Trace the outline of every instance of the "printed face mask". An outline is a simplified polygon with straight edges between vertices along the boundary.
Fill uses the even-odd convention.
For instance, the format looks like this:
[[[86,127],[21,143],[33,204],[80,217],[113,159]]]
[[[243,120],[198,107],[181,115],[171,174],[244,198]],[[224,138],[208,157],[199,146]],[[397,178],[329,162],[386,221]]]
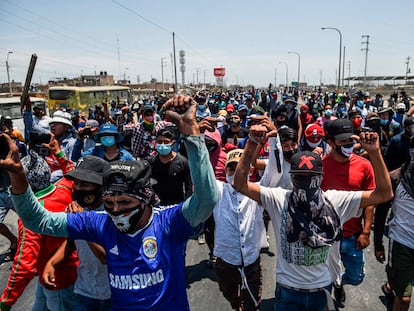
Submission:
[[[98,189],[93,189],[95,190],[76,190],[72,193],[72,197],[73,201],[78,201],[76,202],[84,208],[86,208],[92,206],[94,206],[99,200],[101,196],[101,194]]]
[[[129,234],[134,233],[137,229],[136,227],[143,214],[144,210],[144,204],[142,204],[130,209],[121,211],[119,212],[115,212],[107,210],[108,213],[117,228],[120,232]]]
[[[354,143],[350,143],[350,144],[339,146],[337,144],[335,149],[337,153],[341,155],[341,156],[345,158],[349,158],[352,155],[354,147]]]
[[[311,142],[308,140],[306,140],[307,144],[312,148],[315,148],[319,146],[322,140],[320,140],[316,142]]]
[[[108,147],[113,146],[115,143],[115,137],[113,136],[102,136],[100,139],[101,142],[103,146]]]

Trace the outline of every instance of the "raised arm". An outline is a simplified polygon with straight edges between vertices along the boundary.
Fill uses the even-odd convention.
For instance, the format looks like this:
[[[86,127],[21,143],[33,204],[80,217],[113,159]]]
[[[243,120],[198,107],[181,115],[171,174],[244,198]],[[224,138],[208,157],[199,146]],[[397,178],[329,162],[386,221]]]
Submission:
[[[390,177],[386,166],[380,151],[380,147],[379,138],[377,133],[367,132],[362,132],[359,137],[354,135],[353,138],[359,140],[362,147],[368,152],[374,171],[376,186],[375,190],[364,191],[361,200],[360,207],[365,207],[385,202],[393,198],[393,194]]]
[[[204,142],[204,138],[200,137],[200,130],[196,120],[196,102],[191,99],[191,97],[178,95],[168,101],[163,105],[166,110],[166,116],[171,122],[175,123],[183,136],[184,143],[187,151],[191,177],[194,187],[193,194],[184,202],[182,210],[184,216],[194,228],[210,216],[217,201],[217,186],[213,170],[211,166],[207,149]]]
[[[263,125],[253,125],[249,131],[249,138],[243,151],[242,156],[237,166],[233,185],[235,189],[252,199],[260,203],[260,186],[254,183],[248,181],[248,175],[250,168],[250,164],[254,155],[255,150],[258,144],[263,144],[267,141],[268,135],[267,137],[268,129]]]

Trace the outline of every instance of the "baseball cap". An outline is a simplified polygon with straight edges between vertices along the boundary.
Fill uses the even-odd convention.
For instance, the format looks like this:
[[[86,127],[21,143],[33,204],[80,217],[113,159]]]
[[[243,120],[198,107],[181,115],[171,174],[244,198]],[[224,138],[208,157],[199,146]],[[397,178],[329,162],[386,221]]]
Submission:
[[[305,132],[305,137],[308,138],[314,136],[318,136],[324,137],[324,130],[317,124],[310,124],[306,127]]]
[[[399,109],[404,109],[404,111],[406,107],[404,103],[401,103],[397,104],[396,108]]]
[[[243,150],[241,149],[234,149],[227,153],[226,160],[226,165],[225,163],[226,168],[230,163],[238,163],[240,159],[243,152]]]
[[[151,178],[152,172],[149,162],[145,160],[138,161],[126,160],[121,160],[119,161],[114,161],[109,164],[108,168],[104,174],[104,180],[106,191],[115,192],[128,193],[138,195],[140,198],[149,202],[154,195],[151,187],[157,183],[155,179]]]
[[[235,110],[233,105],[231,104],[227,104],[226,109],[226,111],[230,112],[234,112]]]
[[[351,138],[351,136],[355,134],[354,133],[352,122],[348,119],[338,119],[334,120],[329,120],[325,122],[324,127],[325,131],[325,135],[329,138],[334,138],[340,140],[345,140]]]
[[[247,105],[242,104],[238,106],[238,111],[240,111],[244,110],[248,111],[248,109]]]
[[[378,114],[378,113],[375,112],[371,112],[367,114],[366,119],[367,120],[380,120],[380,118]]]
[[[299,173],[304,173],[323,174],[322,167],[322,161],[321,157],[317,154],[310,151],[305,151],[296,153],[292,156],[290,173],[294,174]]]
[[[155,112],[155,109],[150,105],[144,105],[142,109],[142,114],[144,114],[149,111],[154,112]]]
[[[348,118],[351,118],[355,116],[359,116],[357,115],[361,116],[361,112],[360,111],[356,109],[353,109],[349,111],[348,114]]]
[[[257,105],[255,106],[251,109],[250,115],[264,115],[265,113],[265,111],[261,106]]]
[[[82,181],[99,185],[103,185],[103,173],[107,170],[109,163],[103,159],[92,155],[82,157],[78,160],[74,169],[66,174],[65,173],[65,177],[70,180],[77,179]]]
[[[85,127],[94,128],[99,128],[99,122],[97,120],[93,119],[90,119],[86,121],[85,126]]]

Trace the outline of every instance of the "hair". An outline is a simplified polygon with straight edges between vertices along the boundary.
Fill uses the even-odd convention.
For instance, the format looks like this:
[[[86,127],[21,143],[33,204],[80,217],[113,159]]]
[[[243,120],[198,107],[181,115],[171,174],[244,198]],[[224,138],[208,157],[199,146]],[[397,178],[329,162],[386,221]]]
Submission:
[[[279,129],[278,131],[280,138],[280,140],[282,143],[287,141],[289,140],[293,140],[295,143],[298,139],[298,134],[296,130],[292,128],[287,127],[285,128]]]

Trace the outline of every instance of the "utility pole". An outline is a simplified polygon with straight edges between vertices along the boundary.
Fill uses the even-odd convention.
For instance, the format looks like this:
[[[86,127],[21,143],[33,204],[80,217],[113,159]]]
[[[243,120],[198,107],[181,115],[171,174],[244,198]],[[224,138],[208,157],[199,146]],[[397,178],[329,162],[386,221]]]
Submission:
[[[6,61],[6,67],[8,80],[9,88],[10,97],[12,94],[12,87],[10,79],[9,70],[9,62],[8,64],[9,55],[13,53],[12,51],[8,51]]]
[[[408,75],[410,72],[409,64],[410,62],[411,57],[409,55],[407,58],[406,64],[405,62],[406,66],[406,86],[408,83]]]
[[[196,68],[196,77],[197,77],[196,81],[196,85],[199,86],[199,75],[201,72],[201,68]]]
[[[277,70],[278,69],[274,68],[274,87],[276,91],[277,89]]]
[[[174,64],[174,74],[175,90],[175,94],[178,94],[178,89],[177,76],[176,59],[175,41],[175,34],[173,31],[172,35],[173,41],[173,48]]]
[[[347,61],[348,76],[349,79],[350,75],[351,65],[351,61]],[[350,84],[350,80],[348,79],[348,83],[347,85],[349,89]]]
[[[366,83],[367,69],[367,62],[369,46],[369,35],[364,35],[360,36],[364,39],[365,37],[366,39],[367,40],[360,43],[363,44],[364,47],[360,50],[363,51],[365,51],[365,61],[364,78],[364,82],[363,84],[366,89],[367,85]]]

